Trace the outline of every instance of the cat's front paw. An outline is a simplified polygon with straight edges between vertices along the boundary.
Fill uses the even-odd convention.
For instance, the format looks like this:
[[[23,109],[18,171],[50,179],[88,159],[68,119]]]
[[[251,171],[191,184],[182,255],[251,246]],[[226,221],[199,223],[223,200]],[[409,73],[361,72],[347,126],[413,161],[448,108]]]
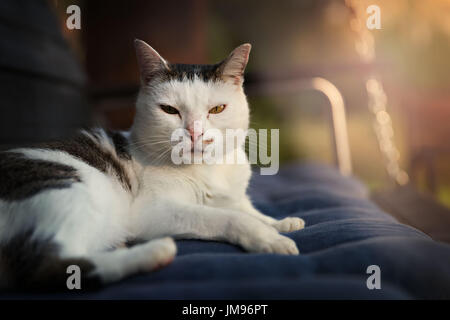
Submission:
[[[269,227],[267,230],[261,229],[260,228],[259,232],[250,232],[242,236],[239,242],[246,250],[250,252],[261,253],[268,253],[288,255],[298,255],[299,251],[295,242],[291,239],[278,233],[275,229]]]
[[[299,251],[295,242],[291,239],[279,233],[275,228],[264,223],[250,216],[241,216],[240,220],[233,220],[230,224],[230,232],[229,236],[230,242],[238,244],[246,250],[250,252],[261,253],[268,253],[288,255],[298,255]]]
[[[274,237],[263,242],[261,244],[259,251],[263,253],[270,253],[288,255],[298,255],[299,251],[295,242],[291,239],[281,235],[276,236],[278,237]]]
[[[305,225],[305,223],[303,219],[296,217],[288,217],[276,222],[275,222],[272,226],[280,232],[286,233],[287,232],[291,232],[303,229]]]

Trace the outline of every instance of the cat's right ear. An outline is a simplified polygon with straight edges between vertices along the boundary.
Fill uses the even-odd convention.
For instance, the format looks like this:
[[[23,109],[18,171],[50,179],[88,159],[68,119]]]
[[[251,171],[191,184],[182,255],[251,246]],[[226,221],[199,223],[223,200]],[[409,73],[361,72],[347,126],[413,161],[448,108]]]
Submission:
[[[134,42],[135,46],[137,59],[140,71],[141,79],[144,83],[149,83],[153,76],[157,73],[164,70],[169,70],[167,61],[162,58],[158,53],[158,52],[145,42],[136,38]]]

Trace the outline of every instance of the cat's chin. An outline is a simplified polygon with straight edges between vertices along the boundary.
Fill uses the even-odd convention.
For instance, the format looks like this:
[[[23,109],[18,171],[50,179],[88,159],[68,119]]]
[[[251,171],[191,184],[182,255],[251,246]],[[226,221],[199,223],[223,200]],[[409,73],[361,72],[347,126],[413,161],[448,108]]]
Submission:
[[[202,149],[189,149],[191,150],[187,150],[183,153],[183,157],[192,158],[199,158],[203,157],[204,153],[204,150]]]
[[[218,159],[212,155],[211,155],[210,151],[202,149],[198,150],[192,150],[192,149],[182,154],[182,163],[187,164],[216,164],[223,163],[223,158]]]

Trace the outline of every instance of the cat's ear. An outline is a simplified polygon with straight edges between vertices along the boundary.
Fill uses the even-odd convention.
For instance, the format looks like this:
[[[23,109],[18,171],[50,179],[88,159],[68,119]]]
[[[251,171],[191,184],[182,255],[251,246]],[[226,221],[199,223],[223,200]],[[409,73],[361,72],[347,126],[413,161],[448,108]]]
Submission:
[[[152,78],[155,74],[161,71],[169,69],[167,61],[162,58],[158,53],[158,52],[145,42],[136,38],[134,42],[135,46],[137,59],[140,71],[141,78],[144,83],[148,83]]]
[[[243,84],[243,76],[245,68],[248,62],[249,54],[252,46],[248,43],[241,45],[232,51],[230,55],[219,65],[219,69],[221,73],[222,79],[226,80],[230,79],[234,81],[235,84]]]

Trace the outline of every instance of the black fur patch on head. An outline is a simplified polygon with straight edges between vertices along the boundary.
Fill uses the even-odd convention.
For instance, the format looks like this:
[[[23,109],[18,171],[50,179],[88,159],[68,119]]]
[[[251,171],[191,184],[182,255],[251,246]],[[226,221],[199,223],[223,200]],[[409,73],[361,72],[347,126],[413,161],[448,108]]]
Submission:
[[[81,271],[81,289],[94,289],[100,287],[101,282],[99,278],[91,273],[95,267],[90,261],[80,258],[58,258],[59,248],[51,239],[34,239],[32,231],[27,231],[15,236],[0,247],[0,268],[1,272],[0,277],[1,289],[11,291],[19,291],[23,290],[32,291],[44,291],[67,290],[66,282],[68,277],[67,268],[71,265],[75,265],[79,267]]]
[[[47,161],[35,159],[30,159],[19,153],[13,152],[0,152],[0,198],[11,201],[25,199],[47,189],[57,189],[68,188],[74,183],[81,181],[75,168],[63,164]]]
[[[38,147],[46,149],[63,151],[73,156],[104,173],[108,173],[109,169],[114,174],[126,190],[131,190],[131,182],[122,163],[108,150],[101,146],[100,139],[95,133],[91,133],[93,137],[98,139],[98,143],[85,134],[81,133],[70,139],[43,144]],[[132,157],[126,152],[124,137],[116,136],[112,138],[115,145],[119,145],[119,148],[117,152],[118,156],[128,160]]]
[[[169,64],[169,69],[162,70],[153,76],[163,81],[177,80],[179,81],[188,80],[192,81],[197,78],[206,82],[213,81],[211,82],[216,82],[221,80],[221,72],[219,68],[220,64],[209,65],[189,64]]]

